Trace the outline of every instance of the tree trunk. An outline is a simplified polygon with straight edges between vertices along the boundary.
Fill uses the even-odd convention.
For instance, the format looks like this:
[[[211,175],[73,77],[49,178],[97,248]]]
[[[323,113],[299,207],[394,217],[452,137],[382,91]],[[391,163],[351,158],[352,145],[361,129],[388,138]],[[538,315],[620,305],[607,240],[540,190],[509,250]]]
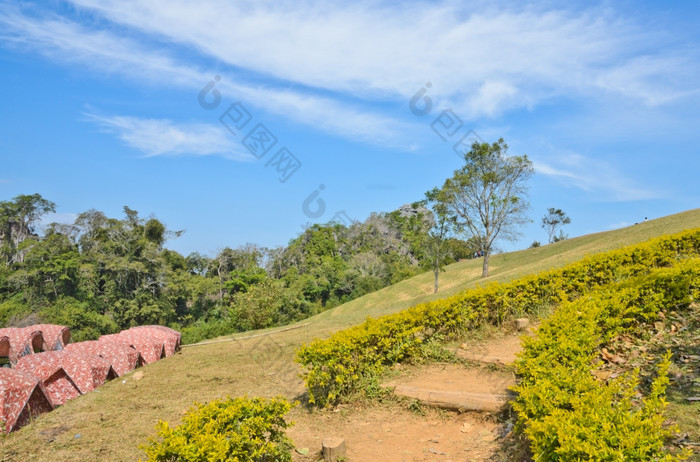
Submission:
[[[438,293],[438,284],[439,268],[435,268],[434,271],[434,293]]]
[[[484,257],[482,269],[482,278],[484,278],[488,277],[489,273],[489,259],[490,255],[488,252],[484,252]]]

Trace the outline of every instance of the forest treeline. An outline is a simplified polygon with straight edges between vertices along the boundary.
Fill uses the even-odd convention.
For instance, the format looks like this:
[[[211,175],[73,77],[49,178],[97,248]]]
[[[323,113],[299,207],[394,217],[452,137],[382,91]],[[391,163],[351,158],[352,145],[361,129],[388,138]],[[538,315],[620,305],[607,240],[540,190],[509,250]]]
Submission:
[[[472,256],[479,247],[473,242],[449,237],[435,246],[431,245],[436,224],[432,212],[418,202],[388,213],[373,213],[363,222],[356,222],[348,226],[338,223],[312,224],[283,247],[267,248],[251,243],[233,248],[226,247],[213,257],[191,252],[187,257],[165,247],[166,242],[179,236],[183,231],[170,230],[155,217],[143,218],[134,210],[124,206],[124,217],[112,218],[97,210],[82,212],[72,224],[53,223],[40,227],[43,216],[55,211],[55,204],[35,193],[0,202],[0,326],[22,326],[42,322],[65,325],[71,328],[74,340],[92,339],[136,325],[159,324],[182,330],[185,343],[234,332],[287,324],[307,317],[433,268],[438,258],[441,265]]]

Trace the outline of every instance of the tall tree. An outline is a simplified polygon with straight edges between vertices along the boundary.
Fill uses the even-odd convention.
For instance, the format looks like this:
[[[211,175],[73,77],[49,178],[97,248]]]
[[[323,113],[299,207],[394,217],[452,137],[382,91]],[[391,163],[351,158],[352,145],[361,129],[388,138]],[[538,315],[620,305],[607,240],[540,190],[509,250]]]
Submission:
[[[43,215],[50,212],[55,212],[55,203],[44,199],[39,193],[30,195],[18,195],[11,201],[0,201],[0,244],[2,248],[2,253],[6,264],[17,262],[22,262],[26,252],[18,247],[22,242],[34,234],[34,227]]]
[[[562,240],[566,238],[561,232],[561,228],[565,225],[570,224],[571,220],[562,209],[549,208],[546,215],[542,219],[542,228],[546,229],[548,236],[548,241],[550,244],[558,240]],[[556,235],[557,230],[560,230],[560,236]]]
[[[526,155],[518,156],[508,156],[508,146],[501,137],[495,144],[473,142],[470,151],[464,155],[465,165],[454,172],[453,176],[445,181],[439,195],[441,201],[449,214],[454,217],[457,224],[463,228],[480,242],[483,255],[482,277],[487,277],[489,272],[489,259],[494,249],[494,244],[498,239],[515,240],[519,234],[519,226],[529,221],[526,214],[529,208],[529,202],[527,198],[527,181],[534,172],[532,163]]]

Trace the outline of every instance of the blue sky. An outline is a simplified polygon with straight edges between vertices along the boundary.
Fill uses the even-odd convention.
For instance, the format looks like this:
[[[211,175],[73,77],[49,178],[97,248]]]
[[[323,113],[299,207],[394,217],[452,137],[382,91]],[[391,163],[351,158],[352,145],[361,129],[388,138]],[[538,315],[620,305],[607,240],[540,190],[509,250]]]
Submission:
[[[547,236],[538,223],[548,207],[563,208],[573,219],[566,232],[573,236],[625,226],[644,220],[699,207],[700,71],[700,5],[696,2],[605,2],[555,3],[427,1],[386,2],[269,1],[97,0],[10,2],[0,0],[0,154],[0,200],[37,192],[57,203],[56,221],[70,221],[79,213],[93,208],[121,218],[124,205],[160,219],[171,229],[185,229],[185,234],[167,246],[185,254],[195,251],[212,255],[220,248],[252,242],[267,246],[284,245],[309,222],[366,218],[372,211],[390,211],[423,197],[424,192],[441,184],[461,163],[453,147],[460,139],[507,140],[511,154],[528,154],[537,170],[530,184],[533,223],[524,229],[520,242],[501,244],[504,249],[522,248]],[[431,105],[429,112],[419,96],[411,111],[410,101],[422,88]],[[260,130],[277,141],[260,144]]]

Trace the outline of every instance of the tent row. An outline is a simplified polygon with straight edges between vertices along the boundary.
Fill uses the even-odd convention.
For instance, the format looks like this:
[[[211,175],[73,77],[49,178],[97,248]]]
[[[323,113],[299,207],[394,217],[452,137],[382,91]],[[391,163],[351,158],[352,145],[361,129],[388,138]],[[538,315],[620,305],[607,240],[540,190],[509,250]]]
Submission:
[[[7,357],[12,368],[0,367],[0,423],[8,433],[21,427],[32,417],[48,411],[80,395],[95,389],[107,381],[125,374],[136,368],[171,355],[180,349],[181,335],[175,330],[161,326],[139,326],[114,334],[101,336],[100,340],[70,343],[70,331],[67,327],[43,324],[22,328],[0,328],[0,356]]]

